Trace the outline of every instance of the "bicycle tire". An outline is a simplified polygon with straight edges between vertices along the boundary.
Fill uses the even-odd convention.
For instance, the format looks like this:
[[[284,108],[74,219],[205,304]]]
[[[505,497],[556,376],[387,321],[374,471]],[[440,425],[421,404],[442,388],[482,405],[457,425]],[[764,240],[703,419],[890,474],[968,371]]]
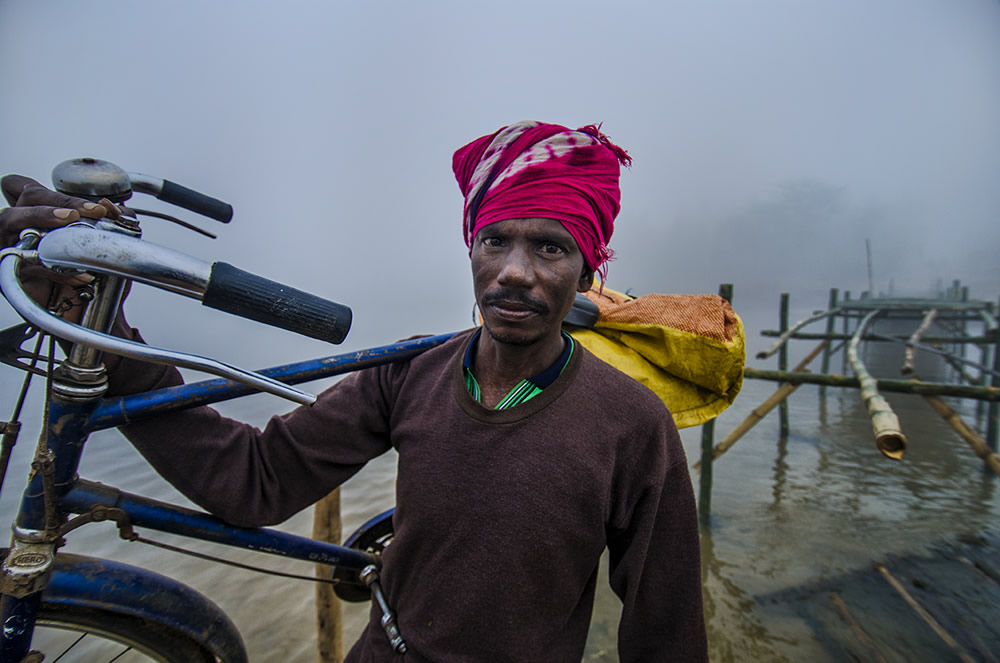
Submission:
[[[40,606],[32,648],[46,654],[45,661],[55,661],[65,646],[60,644],[57,650],[44,650],[54,645],[53,634],[48,630],[55,629],[87,635],[79,642],[77,651],[66,651],[59,661],[95,661],[97,652],[107,652],[107,661],[151,660],[160,663],[218,663],[218,659],[199,642],[185,634],[153,621],[111,609],[43,601]],[[125,652],[127,647],[144,655],[147,659],[129,658],[115,658]],[[116,644],[110,647],[107,642]]]

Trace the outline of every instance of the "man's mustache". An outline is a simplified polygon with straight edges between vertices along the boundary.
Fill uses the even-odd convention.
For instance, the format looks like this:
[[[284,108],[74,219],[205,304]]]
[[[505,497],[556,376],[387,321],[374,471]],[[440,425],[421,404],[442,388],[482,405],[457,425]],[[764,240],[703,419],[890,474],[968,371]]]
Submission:
[[[549,311],[549,307],[543,300],[537,299],[525,293],[505,288],[502,288],[483,295],[482,305],[485,307],[496,304],[515,304],[540,314],[547,314]]]

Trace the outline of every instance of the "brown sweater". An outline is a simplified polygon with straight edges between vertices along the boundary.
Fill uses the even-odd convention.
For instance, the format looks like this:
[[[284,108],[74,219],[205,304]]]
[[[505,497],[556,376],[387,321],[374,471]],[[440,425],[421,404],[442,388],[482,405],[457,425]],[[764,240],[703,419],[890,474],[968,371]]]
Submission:
[[[464,333],[414,359],[353,374],[322,394],[317,403],[271,420],[264,431],[221,417],[208,407],[194,410],[129,425],[124,432],[160,473],[195,502],[235,525],[254,526],[279,522],[312,503],[358,471],[367,461],[392,447],[399,452],[394,543],[385,551],[382,584],[408,645],[410,662],[580,662],[591,616],[599,558],[606,546],[610,551],[610,584],[623,602],[619,647],[620,661],[708,661],[701,598],[698,529],[686,461],[675,426],[661,401],[645,388],[580,348],[556,382],[528,402],[508,410],[488,410],[472,399],[464,385],[460,362],[470,334]],[[374,614],[371,622],[346,659],[351,662],[396,660]],[[161,378],[160,385],[178,379],[170,372]]]

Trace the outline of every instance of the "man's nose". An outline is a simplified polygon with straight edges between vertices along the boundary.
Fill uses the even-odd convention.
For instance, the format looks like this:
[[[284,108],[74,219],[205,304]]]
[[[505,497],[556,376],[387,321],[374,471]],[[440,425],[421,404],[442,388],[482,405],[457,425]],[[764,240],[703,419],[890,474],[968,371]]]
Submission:
[[[513,247],[504,257],[503,263],[497,277],[497,282],[502,285],[510,286],[529,287],[535,285],[536,277],[534,265],[528,250],[520,247]]]

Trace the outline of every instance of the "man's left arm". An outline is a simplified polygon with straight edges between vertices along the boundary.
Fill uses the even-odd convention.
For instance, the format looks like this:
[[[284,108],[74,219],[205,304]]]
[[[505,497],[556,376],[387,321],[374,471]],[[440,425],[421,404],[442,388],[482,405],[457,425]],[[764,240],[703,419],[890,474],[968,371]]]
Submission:
[[[655,458],[646,458],[650,471],[644,479],[625,526],[609,534],[610,584],[623,603],[618,642],[621,663],[660,661],[708,662],[707,642],[703,615],[699,534],[694,497],[686,462],[675,427],[671,424],[664,433]]]

